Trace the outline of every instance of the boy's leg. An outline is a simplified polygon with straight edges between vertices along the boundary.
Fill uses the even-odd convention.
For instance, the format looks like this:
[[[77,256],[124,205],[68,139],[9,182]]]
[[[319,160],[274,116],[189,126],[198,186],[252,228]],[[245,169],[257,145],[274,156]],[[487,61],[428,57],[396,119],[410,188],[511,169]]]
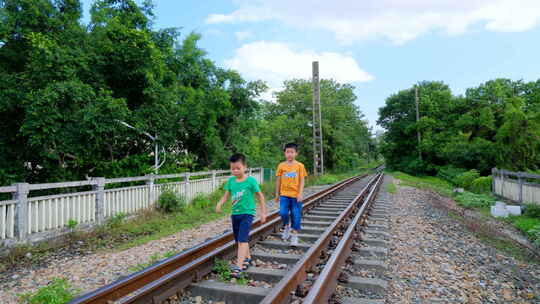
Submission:
[[[247,259],[251,259],[251,254],[249,244],[248,242],[247,252],[246,253],[246,257]]]
[[[238,215],[231,215],[231,221],[234,238],[236,243],[238,243],[238,238],[240,223],[240,217],[239,219]]]
[[[294,198],[292,202],[291,213],[291,224],[293,233],[299,233],[301,229],[301,225],[302,207],[303,203],[299,202],[295,199]]]
[[[281,215],[283,225],[285,226],[289,225],[290,204],[289,199],[289,198],[284,196],[280,196],[280,217]]]
[[[243,268],[243,264],[246,257],[247,257],[247,253],[249,249],[249,243],[247,242],[239,242],[238,244],[237,261],[236,265],[240,268]]]
[[[282,233],[282,238],[283,240],[287,240],[290,236],[290,221],[289,223],[291,206],[291,201],[290,197],[280,196],[280,216],[281,216],[284,227],[284,229]]]
[[[242,268],[246,258],[251,258],[249,250],[249,232],[250,232],[253,219],[253,216],[248,214],[240,215],[241,219],[239,226],[238,241],[237,265],[237,266]]]
[[[291,234],[291,246],[298,246],[299,241],[298,238],[298,233],[300,230],[300,222],[302,206],[302,203],[298,203],[296,199],[292,199],[291,218],[292,233]]]

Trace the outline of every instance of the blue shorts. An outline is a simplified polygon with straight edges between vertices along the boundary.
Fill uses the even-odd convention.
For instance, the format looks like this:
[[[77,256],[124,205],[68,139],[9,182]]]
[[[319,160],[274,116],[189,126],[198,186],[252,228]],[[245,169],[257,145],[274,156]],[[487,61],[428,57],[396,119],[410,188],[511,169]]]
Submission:
[[[302,202],[298,202],[296,198],[288,197],[284,196],[280,196],[280,214],[282,221],[285,226],[291,222],[291,228],[297,231],[300,231],[301,227],[302,206]]]
[[[254,216],[250,214],[240,214],[236,215],[232,215],[231,218],[234,236],[236,242],[241,243],[245,243],[249,242],[249,234],[253,220]]]

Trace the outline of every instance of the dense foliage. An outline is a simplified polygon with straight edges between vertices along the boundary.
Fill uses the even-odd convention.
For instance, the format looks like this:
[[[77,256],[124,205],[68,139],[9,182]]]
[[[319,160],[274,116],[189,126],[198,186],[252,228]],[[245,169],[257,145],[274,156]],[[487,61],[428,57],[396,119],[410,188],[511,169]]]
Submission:
[[[277,103],[263,104],[257,98],[267,87],[262,81],[247,82],[237,72],[216,66],[197,45],[200,35],[193,33],[181,37],[178,28],[154,29],[152,5],[148,0],[139,5],[132,0],[98,0],[93,3],[88,25],[81,22],[82,10],[80,0],[0,0],[0,134],[0,185],[23,181],[36,182],[74,180],[92,176],[110,177],[140,175],[151,171],[153,144],[142,132],[156,135],[166,161],[161,173],[225,167],[228,154],[234,151],[246,152],[253,165],[274,166],[281,157],[280,148],[285,141],[298,140],[302,147],[302,158],[310,168],[309,154],[311,150],[310,103],[311,98],[309,82],[301,80],[289,82],[277,97]],[[370,142],[369,131],[353,101],[352,87],[329,81],[323,81],[323,104],[333,108],[324,110],[327,164],[329,169],[351,167],[364,157]],[[140,132],[124,127],[119,121],[135,126]]]
[[[417,174],[449,174],[453,170],[463,171],[475,169],[482,175],[488,175],[492,167],[496,167],[519,171],[540,170],[540,80],[533,82],[513,81],[506,79],[496,79],[466,90],[465,96],[454,96],[446,84],[439,82],[422,82],[418,85],[420,121],[416,122],[415,103],[415,87],[395,93],[386,100],[386,104],[379,112],[380,116],[378,122],[386,131],[381,149],[389,168]],[[419,146],[417,139],[417,130],[421,135],[421,141]]]

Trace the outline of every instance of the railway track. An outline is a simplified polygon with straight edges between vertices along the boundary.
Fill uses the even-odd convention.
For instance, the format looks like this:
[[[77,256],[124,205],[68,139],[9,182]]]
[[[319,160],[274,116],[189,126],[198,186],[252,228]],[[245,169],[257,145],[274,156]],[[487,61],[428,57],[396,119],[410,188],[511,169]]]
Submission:
[[[250,280],[249,286],[218,281],[212,271],[216,259],[230,260],[236,251],[232,233],[226,233],[147,268],[73,300],[72,304],[93,303],[188,303],[170,299],[178,299],[177,295],[186,291],[199,303],[219,302],[232,303],[300,303],[313,297],[320,298],[314,291],[327,290],[323,295],[328,301],[336,285],[334,278],[329,279],[330,285],[323,279],[327,272],[331,275],[337,271],[324,267],[331,264],[339,268],[343,263],[343,257],[335,253],[349,251],[357,234],[355,229],[365,222],[370,206],[382,181],[383,174],[377,172],[376,174],[353,177],[312,195],[305,199],[303,210],[302,232],[299,236],[301,241],[299,246],[292,248],[288,243],[281,241],[279,234],[281,223],[278,211],[271,213],[264,224],[255,221],[250,234],[251,238],[252,257],[257,263],[246,272]],[[311,303],[328,303],[315,300]]]

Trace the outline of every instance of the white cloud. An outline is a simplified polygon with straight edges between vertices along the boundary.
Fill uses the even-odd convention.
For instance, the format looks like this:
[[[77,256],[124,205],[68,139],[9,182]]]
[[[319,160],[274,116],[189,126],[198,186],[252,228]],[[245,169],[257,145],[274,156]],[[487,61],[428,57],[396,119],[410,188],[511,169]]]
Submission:
[[[384,37],[396,43],[403,43],[431,31],[440,31],[452,35],[462,34],[474,26],[481,26],[490,31],[507,32],[515,32],[528,30],[540,23],[540,0],[378,0],[338,0],[334,1],[320,0],[242,0],[236,2],[240,7],[229,14],[213,14],[206,19],[207,23],[223,23],[256,22],[268,20],[275,20],[297,28],[324,30],[332,32],[340,42],[347,44],[362,40]]]
[[[253,38],[253,33],[249,31],[239,31],[234,33],[236,37],[239,41],[251,38],[252,36]]]
[[[365,82],[375,79],[372,75],[361,69],[355,59],[349,55],[332,52],[324,52],[318,53],[311,50],[296,50],[288,44],[276,42],[262,41],[248,43],[243,45],[235,51],[234,57],[225,61],[226,66],[238,71],[249,79],[264,79],[272,89],[269,91],[279,90],[284,80],[295,78],[311,78],[311,69],[313,61],[319,61],[320,78],[331,78],[339,82],[345,83],[352,82]]]

